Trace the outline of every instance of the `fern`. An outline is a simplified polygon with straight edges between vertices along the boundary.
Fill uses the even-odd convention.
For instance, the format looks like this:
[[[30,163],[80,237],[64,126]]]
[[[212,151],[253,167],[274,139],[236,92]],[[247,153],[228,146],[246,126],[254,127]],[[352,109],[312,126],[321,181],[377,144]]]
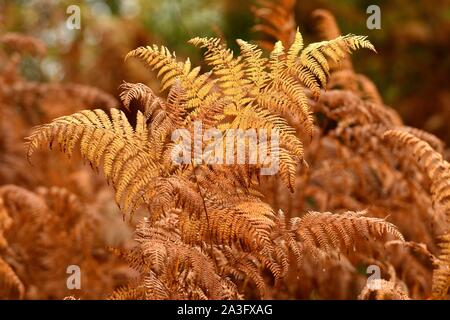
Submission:
[[[433,273],[432,286],[432,297],[438,299],[442,299],[447,297],[449,292],[450,284],[450,235],[448,234],[441,237],[441,243],[439,244],[441,252],[438,258],[435,262],[435,269]]]
[[[303,217],[297,221],[293,222],[293,226],[297,239],[305,245],[304,250],[313,252],[313,249],[318,248],[325,251],[345,249],[345,250],[354,249],[360,241],[379,238],[386,234],[390,234],[397,239],[404,240],[402,235],[393,224],[377,218],[365,217],[366,212],[348,212],[341,214],[322,213],[312,212],[308,213]]]
[[[80,150],[83,157],[87,159],[93,168],[99,168],[103,163],[103,169],[108,180],[112,182],[116,190],[116,201],[119,205],[123,202],[127,202],[124,210],[133,212],[140,200],[139,196],[145,189],[145,184],[158,174],[158,168],[152,160],[147,143],[147,129],[144,116],[139,111],[136,121],[136,129],[132,128],[123,112],[116,109],[111,109],[111,118],[102,110],[98,109],[93,111],[87,110],[70,116],[66,116],[56,119],[52,123],[38,127],[28,141],[27,148],[29,158],[40,145],[48,143],[51,147],[54,142],[58,143],[64,152],[70,156],[77,142],[80,141]],[[133,192],[126,192],[128,187]],[[141,175],[136,174],[141,171]]]
[[[1,297],[3,299],[23,299],[25,290],[24,286],[16,274],[10,266],[0,257],[0,289],[2,294]]]
[[[113,197],[125,215],[139,214],[134,246],[111,250],[133,270],[134,281],[122,281],[110,299],[229,299],[252,298],[356,298],[355,291],[363,289],[359,298],[401,299],[429,296],[438,299],[448,296],[448,239],[444,237],[439,249],[434,238],[449,225],[443,218],[448,212],[448,164],[444,159],[445,145],[433,135],[404,125],[396,112],[384,105],[372,83],[354,72],[349,59],[350,53],[362,47],[376,51],[366,37],[351,35],[342,36],[331,15],[323,11],[315,12],[322,24],[319,31],[324,41],[307,45],[293,23],[292,0],[277,3],[264,2],[267,8],[257,10],[257,15],[269,24],[259,29],[277,38],[267,56],[259,46],[241,39],[237,40],[240,51],[235,53],[217,38],[194,38],[188,42],[204,50],[206,71],[192,65],[189,59],[181,61],[165,47],[145,46],[131,51],[126,58],[139,58],[157,75],[163,95],[159,96],[145,84],[124,82],[120,87],[120,99],[127,112],[112,108],[109,113],[99,109],[80,111],[37,127],[27,140],[27,154],[30,159],[42,147],[59,145],[63,152],[74,158],[76,148],[95,170],[102,171],[114,190]],[[32,290],[20,289],[18,278],[27,286],[35,284],[34,274],[51,283],[40,271],[59,261],[68,261],[63,253],[51,255],[52,243],[62,243],[75,252],[97,253],[97,220],[87,209],[93,207],[100,212],[110,212],[97,203],[100,196],[94,195],[82,201],[65,189],[45,188],[29,191],[13,186],[0,187],[0,244],[3,262],[8,261],[1,284],[12,288],[14,295],[32,297]],[[171,158],[178,145],[170,138],[176,128],[192,136],[197,120],[207,129],[216,128],[225,136],[234,129],[253,129],[257,132],[279,132],[280,143],[276,150],[280,169],[277,177],[261,178],[262,164],[205,164],[191,155],[187,163],[176,165]],[[14,73],[16,83],[0,91],[0,104],[22,105],[22,96],[39,97],[43,90],[62,91],[58,86],[20,82]],[[392,276],[389,281],[380,281],[381,289],[362,288],[364,277],[358,272],[361,264],[377,263]],[[85,92],[84,101],[109,108],[115,101],[80,87],[71,94]],[[99,181],[80,178],[77,182],[87,190],[98,190]],[[27,262],[40,256],[38,270],[21,267],[20,258]],[[28,250],[23,257],[15,245],[16,241]],[[37,123],[42,121],[25,117],[24,123]],[[87,260],[95,267],[101,265],[92,257]],[[79,175],[86,178],[85,171],[77,168]],[[203,160],[214,155],[210,149]],[[381,244],[393,239],[385,249]],[[49,173],[55,164],[48,162]],[[66,108],[68,114],[78,107]],[[431,286],[432,263],[435,267]],[[58,292],[58,296],[67,296],[67,292]]]

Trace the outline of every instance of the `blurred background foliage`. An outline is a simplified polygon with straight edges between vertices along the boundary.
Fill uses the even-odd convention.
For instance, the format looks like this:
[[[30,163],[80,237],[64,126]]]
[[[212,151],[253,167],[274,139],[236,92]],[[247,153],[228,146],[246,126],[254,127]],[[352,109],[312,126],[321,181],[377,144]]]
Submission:
[[[142,65],[134,61],[123,62],[123,58],[128,51],[142,45],[155,43],[164,45],[181,57],[189,56],[194,63],[200,63],[199,51],[186,44],[187,40],[195,36],[214,36],[224,38],[235,49],[234,39],[258,39],[259,35],[251,29],[257,23],[250,8],[256,4],[252,0],[88,0],[84,1],[64,0],[0,0],[0,32],[22,32],[44,40],[48,46],[48,55],[40,61],[31,59],[24,60],[22,68],[26,76],[34,80],[72,82],[91,84],[117,96],[117,88],[122,81],[153,83],[153,77]],[[319,8],[327,9],[335,15],[343,33],[367,34],[378,51],[378,55],[361,52],[353,59],[357,71],[366,75],[376,83],[386,103],[398,109],[407,124],[425,129],[450,142],[450,130],[447,125],[450,121],[450,0],[392,0],[386,1],[364,0],[298,0],[295,9],[296,20],[307,41],[317,40],[311,18],[312,10]],[[381,30],[370,30],[366,28],[367,7],[374,4],[381,7]],[[81,30],[66,29],[67,8],[71,5],[78,5],[81,9]]]

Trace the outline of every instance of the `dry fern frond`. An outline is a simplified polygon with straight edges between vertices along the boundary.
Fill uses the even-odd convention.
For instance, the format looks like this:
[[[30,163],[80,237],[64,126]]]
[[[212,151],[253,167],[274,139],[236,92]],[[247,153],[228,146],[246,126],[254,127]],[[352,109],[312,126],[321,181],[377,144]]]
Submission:
[[[336,63],[337,63],[346,58],[347,54],[360,48],[366,48],[376,52],[375,49],[365,36],[357,36],[349,34],[332,40],[315,43],[309,45],[301,52],[300,57],[301,64],[300,65],[298,76],[302,81],[312,92],[315,97],[318,98],[320,91],[320,87],[326,87],[329,76],[330,67],[327,58]]]
[[[22,299],[24,296],[25,290],[24,286],[17,275],[7,263],[0,257],[0,299]]]
[[[296,26],[295,15],[294,9],[296,5],[296,0],[284,0],[280,1],[266,0],[259,0],[256,6],[252,8],[253,13],[260,22],[252,28],[254,31],[261,32],[269,38],[276,41],[270,41],[266,40],[260,41],[260,45],[267,50],[272,50],[273,46],[273,43],[279,40],[286,46],[290,45],[294,39]]]
[[[317,9],[313,11],[312,16],[315,21],[314,25],[320,38],[324,40],[331,40],[337,38],[342,35],[339,27],[334,16],[327,10],[321,9]]]
[[[119,88],[120,92],[120,98],[124,106],[128,110],[130,110],[130,106],[133,100],[137,100],[142,107],[143,105],[143,111],[146,118],[150,118],[154,113],[166,108],[164,108],[164,101],[160,98],[154,94],[152,90],[144,84],[140,83],[133,84],[124,82]]]
[[[432,134],[417,128],[410,127],[406,126],[402,126],[401,130],[408,132],[422,140],[428,143],[434,150],[440,154],[444,153],[445,146],[444,142]]]
[[[369,280],[358,297],[359,300],[410,300],[408,295],[400,285],[392,281],[387,281],[383,279],[378,279],[374,280]]]
[[[441,241],[439,245],[441,251],[438,258],[435,262],[435,269],[433,273],[432,288],[432,297],[436,299],[444,299],[448,298],[450,285],[450,233],[440,237]]]
[[[146,296],[146,294],[144,286],[136,286],[128,285],[130,286],[123,287],[115,290],[108,298],[110,300],[144,300]]]
[[[385,133],[384,138],[390,143],[397,146],[401,145],[405,147],[414,155],[421,167],[430,179],[432,181],[431,190],[432,196],[435,203],[439,203],[444,206],[447,217],[450,217],[450,186],[449,184],[450,164],[444,160],[441,154],[436,151],[425,141],[406,130],[400,130],[390,130]]]
[[[88,86],[76,84],[44,83],[39,82],[19,81],[5,88],[4,92],[6,101],[12,105],[20,106],[23,110],[24,121],[31,125],[40,124],[70,112],[75,112],[81,109],[88,108],[92,106],[106,110],[117,106],[117,100],[110,95],[96,88]],[[67,103],[68,99],[71,102]]]
[[[148,131],[144,116],[141,112],[137,113],[136,125],[135,129],[132,128],[123,112],[113,108],[109,117],[103,110],[97,109],[92,111],[87,110],[68,116],[61,117],[48,124],[37,127],[33,133],[27,140],[27,154],[29,158],[41,145],[48,145],[52,147],[53,143],[58,143],[63,151],[70,156],[77,142],[80,141],[80,150],[83,157],[95,168],[99,168],[103,163],[103,170],[107,179],[112,182],[116,190],[116,200],[119,205],[123,202],[128,203],[124,208],[125,212],[132,212],[138,207],[142,200],[139,198],[152,178],[158,175],[159,170],[152,159],[151,152],[147,143]]]
[[[130,52],[126,57],[139,56],[154,70],[159,70],[158,76],[164,75],[161,81],[163,89],[171,87],[177,98],[175,104],[170,102],[173,98],[169,92],[169,103],[165,104],[143,85],[124,85],[122,96],[127,107],[133,97],[139,99],[146,113],[156,113],[152,121],[161,124],[162,130],[157,134],[164,137],[171,128],[170,121],[165,121],[174,110],[172,122],[192,129],[193,121],[202,120],[207,127],[217,126],[224,133],[231,129],[264,129],[268,131],[275,130],[280,134],[280,174],[286,186],[293,190],[293,180],[297,167],[296,163],[303,163],[303,145],[295,131],[283,117],[292,117],[298,120],[299,126],[310,137],[313,130],[313,119],[303,85],[313,90],[313,94],[318,97],[321,87],[325,88],[329,67],[327,58],[337,61],[345,54],[361,47],[374,49],[365,37],[349,35],[333,40],[310,45],[303,49],[302,35],[297,31],[293,42],[286,52],[280,42],[276,45],[269,60],[262,58],[262,53],[257,47],[242,40],[238,40],[242,55],[234,56],[232,51],[224,46],[218,38],[193,38],[188,42],[194,45],[206,49],[205,60],[212,68],[211,73],[201,74],[198,68],[191,69],[189,60],[183,63],[176,61],[175,56],[164,47],[142,47]],[[180,107],[188,111],[189,115],[183,115]],[[163,141],[160,139],[157,151],[161,150]],[[142,100],[144,94],[148,100]]]
[[[208,81],[209,74],[207,73],[199,76],[200,71],[200,67],[191,68],[191,63],[188,58],[184,63],[176,60],[175,54],[171,54],[169,50],[163,46],[159,49],[155,44],[154,46],[140,47],[128,53],[125,59],[132,57],[139,57],[153,70],[158,71],[158,75],[161,79],[161,92],[174,85],[176,81],[180,81],[182,87],[186,93],[187,102],[186,109],[197,108],[207,97],[214,84],[213,82]]]
[[[111,109],[110,115],[100,110],[85,110],[36,128],[27,141],[29,158],[41,145],[58,145],[70,156],[79,142],[82,156],[96,169],[102,169],[114,188],[116,201],[125,213],[132,213],[144,204],[147,216],[137,227],[135,247],[115,251],[139,275],[137,280],[113,293],[112,299],[215,299],[253,297],[273,298],[313,296],[312,288],[330,286],[319,291],[325,296],[349,297],[364,276],[357,275],[358,263],[368,261],[369,252],[379,254],[383,247],[377,243],[393,238],[403,243],[402,229],[380,218],[388,211],[396,222],[409,212],[412,218],[421,219],[431,214],[430,199],[424,191],[424,178],[419,172],[412,177],[402,173],[396,165],[398,159],[380,142],[388,129],[408,131],[394,111],[366,97],[371,89],[326,90],[335,74],[336,64],[346,61],[350,52],[360,48],[375,49],[365,37],[349,35],[305,46],[301,33],[292,28],[292,40],[277,43],[267,59],[257,46],[243,40],[237,41],[241,51],[237,55],[217,38],[194,38],[189,42],[206,50],[205,60],[212,70],[203,74],[187,60],[180,62],[166,47],[148,46],[131,51],[126,57],[139,57],[161,78],[161,90],[169,89],[167,98],[159,97],[143,83],[122,83],[120,97],[129,113],[137,112],[136,121],[129,121],[121,110]],[[290,199],[285,189],[276,185],[270,190],[275,201],[273,208],[262,201],[266,179],[260,179],[261,164],[205,164],[191,156],[191,163],[175,164],[171,156],[177,146],[170,136],[177,128],[192,136],[197,120],[206,128],[215,128],[224,136],[234,128],[279,134],[279,144],[275,149],[279,162],[278,178],[294,193]],[[65,190],[49,188],[36,190],[34,207],[41,204],[44,220],[74,225],[68,232],[70,240],[78,235],[88,245],[94,236],[91,220],[76,220],[84,206]],[[420,279],[413,281],[412,298],[427,285],[422,284],[428,273],[419,258],[415,259],[408,250],[400,257],[387,257],[385,263],[403,278],[407,272],[400,272],[401,262],[413,258]],[[424,233],[417,241],[433,244],[431,228],[421,222],[407,235]],[[342,273],[342,283],[317,271],[317,262],[324,263],[324,269]],[[421,132],[414,133],[442,150],[440,142]],[[65,237],[55,228],[37,224],[43,231]],[[312,165],[313,171],[297,170],[307,161]],[[287,206],[288,217],[273,211]],[[15,193],[0,190],[0,199]],[[311,144],[303,144],[304,134],[312,139]],[[370,217],[360,210],[370,206]],[[340,260],[340,253],[355,251]],[[249,158],[253,151],[248,149],[245,156]],[[21,212],[31,211],[17,205]],[[53,239],[45,233],[46,243]]]
[[[382,219],[365,216],[366,211],[356,212],[349,211],[341,214],[334,214],[327,212],[309,212],[299,219],[292,222],[292,227],[295,231],[297,241],[303,243],[305,252],[314,252],[317,248],[326,252],[354,249],[364,240],[368,241],[383,237],[385,235],[389,234],[397,239],[404,240],[402,235],[394,225]]]
[[[442,155],[435,150],[426,142],[408,131],[396,130],[392,130],[385,133],[385,137],[388,142],[398,146],[399,145],[405,146],[414,156],[422,169],[427,175],[431,181],[431,195],[434,202],[442,206],[448,220],[450,216],[450,207],[449,203],[450,191],[449,182],[450,164],[443,159]],[[433,298],[437,299],[446,297],[448,294],[448,290],[450,282],[449,268],[448,235],[442,237],[443,241],[439,245],[441,248],[441,253],[437,261],[437,265],[433,273],[432,294]]]
[[[148,275],[144,280],[145,294],[147,300],[164,300],[169,298],[169,294],[163,283],[159,280],[157,278],[151,270]]]
[[[136,232],[139,245],[130,252],[122,253],[123,258],[130,262],[133,267],[138,270],[143,278],[143,288],[146,298],[151,299],[172,298],[170,299],[207,298],[220,299],[229,294],[230,287],[226,280],[219,276],[212,260],[201,247],[190,246],[182,242],[178,231],[172,220],[175,214],[171,211],[165,219],[158,222],[154,226],[150,226],[149,222],[146,218],[140,222]],[[136,291],[139,287],[130,287],[125,291],[121,291],[115,294],[113,298],[128,297]]]
[[[7,242],[5,238],[4,233],[7,229],[9,229],[12,223],[12,220],[8,213],[8,212],[4,204],[3,198],[0,195],[0,250],[4,249],[7,245]]]
[[[69,290],[65,284],[67,277],[66,268],[71,265],[78,265],[83,271],[83,283],[96,283],[90,290],[78,292],[82,298],[91,298],[105,295],[104,290],[111,291],[115,283],[109,277],[119,264],[103,253],[105,242],[102,235],[97,227],[106,221],[95,214],[90,206],[83,203],[72,193],[65,189],[56,187],[48,188],[40,187],[35,193],[16,186],[0,186],[0,198],[4,201],[5,207],[12,220],[12,224],[5,234],[9,247],[1,252],[1,259],[7,261],[17,276],[23,283],[26,289],[20,295],[27,299],[37,299],[62,298],[69,295]],[[20,288],[20,284],[16,284],[16,288]],[[2,286],[0,293],[4,292]]]

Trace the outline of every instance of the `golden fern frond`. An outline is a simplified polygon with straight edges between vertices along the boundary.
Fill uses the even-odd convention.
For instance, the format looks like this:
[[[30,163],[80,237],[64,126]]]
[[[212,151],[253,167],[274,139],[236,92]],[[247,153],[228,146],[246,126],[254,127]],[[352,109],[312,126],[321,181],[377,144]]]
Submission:
[[[246,67],[246,71],[248,79],[253,83],[255,89],[252,89],[252,94],[257,95],[265,85],[269,79],[269,75],[266,70],[267,58],[262,58],[262,52],[255,44],[250,44],[244,40],[238,39],[237,42],[240,47],[241,51],[241,55],[243,56]]]
[[[269,110],[250,106],[242,110],[232,122],[227,124],[221,125],[227,129],[239,129],[243,130],[252,129],[265,129],[268,133],[277,132],[279,138],[276,146],[271,147],[270,153],[276,156],[281,170],[280,173],[286,186],[292,191],[298,163],[304,163],[303,159],[304,153],[303,144],[296,135],[295,129],[289,126],[285,119],[275,114],[269,112]]]
[[[139,197],[145,191],[146,187],[153,177],[157,176],[159,172],[158,166],[153,162],[155,155],[151,153],[147,141],[148,131],[144,116],[141,112],[137,112],[136,127],[132,128],[123,112],[117,109],[111,109],[109,117],[103,110],[97,109],[95,110],[85,110],[75,114],[58,118],[48,124],[36,127],[31,136],[27,138],[27,154],[29,158],[42,145],[51,145],[55,142],[59,144],[63,151],[70,156],[77,142],[80,141],[80,150],[83,157],[88,160],[93,168],[99,168],[103,163],[103,170],[107,179],[112,182],[116,190],[116,202],[120,205],[123,201],[127,202],[124,212],[133,212],[142,201]],[[131,202],[126,200],[133,199]]]
[[[25,292],[25,288],[21,281],[11,267],[0,257],[0,299],[23,299]]]
[[[253,99],[246,97],[250,82],[245,76],[245,68],[240,55],[235,58],[231,49],[225,47],[218,38],[201,38],[197,37],[187,41],[191,44],[197,47],[206,48],[205,59],[208,64],[213,67],[213,72],[218,78],[218,85],[222,90],[225,99],[231,103],[230,109],[236,112],[247,103]]]
[[[297,58],[299,54],[303,49],[304,45],[302,36],[298,29],[297,29],[293,43],[290,46],[287,52],[286,57],[286,64],[288,68],[290,68],[294,66],[295,61]]]
[[[289,74],[284,74],[274,81],[269,86],[268,85],[258,97],[257,102],[263,107],[269,109],[272,113],[280,114],[287,118],[299,119],[299,124],[307,135],[311,137],[314,126],[314,120],[307,97],[302,86]]]
[[[302,84],[311,90],[313,95],[316,99],[319,97],[321,88],[326,88],[327,82],[330,76],[330,66],[328,60],[339,62],[344,58],[353,50],[360,48],[368,48],[374,50],[372,44],[363,36],[358,36],[350,35],[337,37],[337,39],[310,44],[305,48],[303,48],[303,40],[299,31],[297,30],[294,41],[286,52],[281,42],[277,42],[270,56],[269,64],[271,71],[270,75],[272,80],[266,89],[266,94],[270,96],[284,96],[286,102],[281,104],[282,110],[289,106],[291,111],[295,114],[300,115],[300,119],[304,123],[307,133],[311,134],[313,121],[310,114],[308,101],[304,89],[300,86]]]
[[[271,130],[278,130],[280,137],[280,146],[284,147],[301,160],[303,157],[303,145],[299,138],[295,134],[295,129],[289,126],[289,125],[285,119],[281,117],[271,113],[264,109],[252,108],[251,106],[244,109],[235,119],[230,125],[229,128],[237,129],[264,128],[271,132]]]
[[[196,185],[187,179],[179,176],[173,176],[169,177],[161,177],[153,179],[149,184],[149,188],[153,191],[146,193],[145,198],[147,203],[150,203],[150,207],[154,218],[158,218],[165,212],[166,212],[172,208],[176,207],[184,209],[192,215],[199,216],[204,213],[203,198],[199,193]]]
[[[159,48],[155,45],[152,46],[140,47],[127,53],[125,60],[131,57],[138,57],[144,61],[152,70],[158,71],[157,76],[161,78],[161,91],[173,86],[176,81],[180,81],[182,87],[186,92],[187,98],[186,103],[187,102],[186,108],[197,108],[208,94],[214,85],[214,81],[208,81],[209,75],[208,73],[199,76],[200,72],[200,67],[192,68],[190,60],[188,59],[183,63],[176,60],[175,54],[171,54],[168,48],[162,46]]]
[[[196,77],[199,73],[200,69],[198,68],[191,70],[191,64],[188,58],[184,63],[176,61],[175,54],[170,52],[169,49],[163,46],[159,47],[155,45],[151,46],[141,47],[131,51],[126,55],[125,60],[126,60],[132,57],[138,57],[144,61],[152,70],[159,70],[158,77],[161,77],[161,91],[163,91],[169,87],[175,82],[176,78],[181,78],[185,85],[186,85],[188,81]]]
[[[284,63],[285,54],[285,48],[280,40],[274,44],[275,45],[273,49],[270,53],[269,60],[269,66],[271,71],[270,75],[273,80],[275,80],[279,79],[283,75],[285,67],[285,61]]]
[[[144,263],[140,263],[140,270],[147,278],[149,269],[147,265],[153,273],[154,279],[150,281],[149,285],[153,282],[158,281],[159,283],[150,294],[156,294],[159,298],[163,295],[178,296],[182,293],[187,298],[191,298],[199,294],[204,298],[210,298],[217,299],[223,295],[223,290],[228,288],[218,274],[212,259],[199,247],[188,245],[181,240],[179,230],[175,229],[168,233],[166,229],[172,222],[159,221],[154,226],[150,226],[148,219],[144,219],[139,224],[137,230],[137,240],[140,245],[136,252],[136,257],[131,260],[144,259]],[[173,209],[167,217],[174,214]],[[156,256],[157,260],[153,260]]]
[[[217,128],[224,117],[224,110],[226,103],[222,98],[219,93],[214,93],[209,95],[199,107],[189,115],[191,121],[197,121],[201,122],[204,129]]]
[[[306,133],[311,137],[313,126],[313,118],[311,114],[307,96],[304,89],[301,84],[291,73],[285,70],[294,70],[299,53],[303,48],[303,40],[299,31],[297,30],[294,41],[286,54],[283,46],[280,41],[276,43],[274,48],[270,55],[270,59],[269,63],[271,70],[271,83],[265,89],[263,93],[259,96],[258,101],[264,106],[275,108],[285,116],[288,110],[295,118],[299,118],[303,126]]]
[[[326,88],[329,75],[330,66],[327,60],[327,58],[337,63],[344,59],[350,53],[360,48],[366,48],[376,52],[375,49],[366,36],[358,36],[350,34],[349,35],[341,36],[333,40],[319,42],[308,45],[300,54],[300,64],[296,68],[301,71],[297,75],[302,81],[313,93],[315,97],[318,97],[320,92],[320,87]]]
[[[328,212],[309,212],[302,217],[292,222],[295,233],[298,241],[304,245],[304,249],[314,251],[319,249],[327,253],[337,250],[337,251],[353,249],[363,240],[369,241],[371,238],[376,239],[389,234],[395,238],[404,241],[403,236],[394,225],[382,219],[365,216],[366,211],[354,212],[348,211],[341,214],[335,214]]]
[[[327,10],[321,9],[317,9],[313,11],[312,15],[315,22],[315,26],[320,39],[325,40],[330,40],[335,39],[341,36],[341,32],[335,18],[332,13]],[[352,63],[348,54],[345,55],[347,56],[337,63],[331,65],[330,67],[332,70],[337,69],[341,72],[350,71],[353,76],[353,68]]]
[[[170,89],[168,102],[156,96],[150,88],[143,84],[139,83],[134,84],[124,82],[119,88],[121,91],[120,97],[125,107],[130,111],[130,105],[133,101],[137,101],[138,110],[142,110],[148,122],[150,122],[148,144],[153,146],[154,154],[161,154],[166,146],[167,141],[171,132],[175,129],[183,127],[186,113],[180,101],[173,103],[174,95],[178,94],[182,94],[177,81]]]

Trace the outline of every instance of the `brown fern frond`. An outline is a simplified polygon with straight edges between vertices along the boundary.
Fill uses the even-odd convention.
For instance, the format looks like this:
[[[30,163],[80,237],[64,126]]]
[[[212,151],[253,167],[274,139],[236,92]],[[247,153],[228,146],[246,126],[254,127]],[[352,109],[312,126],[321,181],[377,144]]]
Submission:
[[[45,56],[47,50],[46,46],[43,41],[20,33],[15,33],[11,32],[5,34],[0,37],[0,43],[6,45],[15,51],[27,53],[34,56]]]
[[[185,112],[181,103],[173,103],[173,94],[183,94],[179,91],[179,87],[176,82],[170,89],[168,103],[154,94],[150,88],[143,84],[139,83],[135,84],[127,83],[123,83],[119,88],[121,91],[120,97],[125,107],[130,111],[130,104],[136,100],[139,110],[143,111],[147,121],[151,123],[148,131],[150,132],[149,142],[154,148],[155,154],[161,154],[170,134],[174,129],[183,127]]]
[[[355,248],[362,240],[379,239],[388,234],[397,239],[404,240],[402,235],[394,225],[382,219],[369,217],[365,217],[366,211],[356,212],[349,211],[341,214],[334,214],[327,212],[322,213],[318,212],[309,212],[297,221],[294,222],[295,233],[298,241],[304,245],[306,250],[313,250],[317,248],[326,252],[330,252],[333,250],[347,250]]]
[[[32,218],[38,220],[47,215],[48,207],[44,200],[34,193],[18,186],[14,185],[4,185],[0,187],[0,198],[11,218],[15,219],[15,216],[20,214],[23,215],[28,215]]]
[[[432,134],[417,128],[405,126],[404,126],[400,129],[402,130],[410,133],[422,140],[423,140],[429,144],[434,150],[440,154],[444,154],[445,145],[443,141],[434,135]]]
[[[440,237],[441,242],[439,244],[441,251],[438,258],[435,262],[435,269],[433,273],[432,286],[432,297],[435,299],[444,299],[448,298],[450,285],[450,234],[447,234]]]
[[[311,101],[311,106],[314,111],[323,113],[329,118],[337,121],[340,127],[345,127],[353,125],[368,125],[381,124],[387,127],[394,126],[402,126],[403,124],[399,116],[390,108],[361,99],[356,93],[346,90],[330,90],[321,94],[320,98],[317,102]]]
[[[342,35],[339,27],[333,14],[327,10],[323,9],[317,9],[313,11],[312,16],[315,20],[315,25],[317,32],[319,36],[322,40],[331,40],[337,38]]]
[[[154,94],[152,90],[144,84],[140,83],[129,83],[125,82],[119,86],[119,90],[121,91],[120,98],[123,104],[126,109],[130,110],[130,105],[133,100],[137,100],[142,107],[143,105],[143,112],[146,118],[150,118],[154,112],[164,109],[164,101],[160,98]]]
[[[253,27],[254,31],[260,32],[273,41],[260,41],[260,45],[267,50],[272,50],[273,46],[273,43],[279,40],[286,46],[290,45],[294,39],[296,26],[295,15],[294,9],[296,5],[296,0],[285,0],[279,1],[263,0],[259,0],[256,6],[252,8],[253,13],[261,22]]]
[[[172,222],[159,221],[154,227],[151,227],[148,220],[143,220],[138,226],[137,232],[139,247],[133,252],[135,258],[128,256],[128,259],[135,261],[140,257],[144,259],[141,263],[136,264],[136,266],[148,281],[145,286],[148,297],[152,298],[165,297],[169,296],[173,298],[187,298],[195,296],[199,299],[198,295],[217,299],[223,295],[222,290],[229,288],[226,284],[222,284],[222,280],[218,275],[213,262],[209,256],[199,247],[189,246],[181,241],[177,228],[170,232],[165,229],[171,226]],[[171,219],[172,212],[167,217]],[[157,282],[156,287],[151,285]]]
[[[0,257],[0,299],[23,299],[25,291],[24,285],[16,274],[10,266]]]
[[[369,280],[358,297],[359,300],[410,300],[407,292],[398,284],[392,281],[388,281],[381,279],[374,280]]]
[[[142,300],[146,299],[146,294],[145,287],[143,286],[134,286],[130,285],[128,286],[116,289],[108,298],[108,300]]]
[[[428,143],[406,130],[400,130],[390,130],[386,132],[384,136],[387,141],[395,146],[401,145],[407,148],[414,156],[420,165],[422,169],[432,181],[431,190],[432,197],[435,203],[439,203],[443,205],[448,218],[450,215],[450,189],[449,182],[450,164],[443,159],[442,155],[432,148]]]
[[[169,294],[166,287],[164,285],[155,275],[151,270],[148,275],[144,280],[145,294],[146,299],[149,300],[165,300],[169,298]]]
[[[12,220],[8,213],[7,209],[5,206],[4,201],[0,193],[0,250],[4,249],[7,245],[7,241],[5,238],[4,232],[8,229],[9,229],[12,223]]]

